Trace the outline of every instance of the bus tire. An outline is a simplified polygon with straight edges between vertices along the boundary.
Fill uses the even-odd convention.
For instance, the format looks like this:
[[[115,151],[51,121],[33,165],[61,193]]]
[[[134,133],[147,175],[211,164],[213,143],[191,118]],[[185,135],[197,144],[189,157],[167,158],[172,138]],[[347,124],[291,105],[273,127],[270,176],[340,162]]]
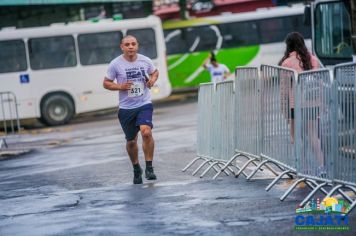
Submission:
[[[74,104],[70,97],[64,94],[60,93],[56,93],[54,94],[47,95],[42,99],[41,104],[41,120],[46,124],[50,126],[62,125],[67,123],[73,118],[75,111]]]

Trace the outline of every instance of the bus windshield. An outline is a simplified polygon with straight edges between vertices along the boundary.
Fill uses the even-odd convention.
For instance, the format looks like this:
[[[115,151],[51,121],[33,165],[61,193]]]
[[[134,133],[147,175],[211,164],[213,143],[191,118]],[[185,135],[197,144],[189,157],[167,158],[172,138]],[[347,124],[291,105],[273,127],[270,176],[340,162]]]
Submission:
[[[351,60],[352,58],[351,30],[351,26],[350,17],[348,12],[343,2],[327,2],[323,3],[319,3],[316,7],[315,12],[314,24],[315,28],[315,43],[314,41],[315,48],[314,48],[317,55],[324,64],[333,64]]]

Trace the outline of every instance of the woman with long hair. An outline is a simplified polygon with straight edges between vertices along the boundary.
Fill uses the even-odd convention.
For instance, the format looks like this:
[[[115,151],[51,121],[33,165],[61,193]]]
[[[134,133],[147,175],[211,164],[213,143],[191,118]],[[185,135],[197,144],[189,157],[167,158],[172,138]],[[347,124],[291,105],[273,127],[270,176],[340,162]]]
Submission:
[[[290,68],[295,70],[299,73],[307,70],[316,69],[319,67],[317,58],[309,52],[305,44],[303,36],[297,32],[293,32],[288,34],[285,40],[286,45],[286,49],[284,55],[280,61],[279,66]],[[284,114],[287,114],[290,125],[290,130],[291,140],[294,144],[294,108],[295,104],[294,99],[294,84],[292,80],[291,81],[281,80],[281,100]]]
[[[286,50],[283,57],[279,62],[279,66],[291,68],[299,72],[319,68],[318,61],[316,57],[309,52],[305,44],[304,38],[299,32],[293,32],[288,34],[285,40],[286,46]]]
[[[293,32],[288,34],[285,41],[286,45],[286,49],[283,57],[279,63],[280,66],[293,69],[299,73],[308,70],[318,69],[319,67],[318,59],[307,50],[303,36],[297,32]],[[311,142],[311,146],[317,158],[319,165],[323,167],[323,157],[320,140],[318,136],[317,124],[319,107],[318,100],[310,101],[302,105],[302,114],[308,114],[303,118],[308,119],[308,126],[305,130]],[[294,80],[281,80],[281,101],[283,101],[285,110],[284,114],[288,113],[288,122],[290,125],[290,134],[292,143],[294,143],[295,126],[294,119],[295,106],[294,91]]]

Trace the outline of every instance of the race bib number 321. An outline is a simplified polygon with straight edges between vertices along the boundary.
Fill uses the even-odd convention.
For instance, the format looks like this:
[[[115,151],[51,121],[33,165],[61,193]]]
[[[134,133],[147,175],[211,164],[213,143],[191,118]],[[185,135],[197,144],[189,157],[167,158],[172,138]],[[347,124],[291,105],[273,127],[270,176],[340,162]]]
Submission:
[[[142,96],[144,93],[144,84],[142,83],[133,83],[130,89],[129,91],[128,89],[128,97],[133,97]]]

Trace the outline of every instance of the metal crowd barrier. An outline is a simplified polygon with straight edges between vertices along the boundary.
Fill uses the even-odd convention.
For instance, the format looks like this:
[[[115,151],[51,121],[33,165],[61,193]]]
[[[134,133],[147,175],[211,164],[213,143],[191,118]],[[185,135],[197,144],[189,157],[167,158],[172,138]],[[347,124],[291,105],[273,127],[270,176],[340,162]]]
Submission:
[[[238,177],[241,173],[246,177],[248,176],[244,171],[248,165],[252,164],[256,166],[259,160],[260,160],[259,155],[261,148],[260,135],[261,137],[260,108],[260,85],[258,68],[254,67],[237,67],[235,71],[235,86],[236,90],[235,99],[235,107],[234,111],[235,115],[235,130],[234,128],[235,151],[236,155],[229,161],[234,161],[235,158],[242,157],[247,158],[247,160],[234,177]]]
[[[210,83],[201,84],[199,88],[198,103],[198,129],[197,133],[198,137],[197,148],[197,157],[186,166],[182,171],[186,171],[192,165],[199,160],[203,161],[193,173],[193,176],[200,171],[204,166],[208,165],[204,172],[199,176],[202,177],[212,169],[219,173],[222,167],[234,153],[234,141],[233,136],[234,114],[233,110],[234,104],[234,81],[225,81],[216,84]],[[233,164],[223,170],[228,176],[229,172],[234,173]]]
[[[335,156],[339,157],[334,164],[335,174],[334,176],[335,182],[345,183],[345,185],[349,185],[356,186],[356,118],[355,114],[356,110],[356,63],[349,64],[336,66],[334,70],[334,79],[335,87],[334,85],[337,109],[335,113],[337,122],[336,123],[336,134],[337,140]]]
[[[7,145],[6,138],[9,133],[14,134],[16,131],[19,132],[21,127],[20,126],[19,116],[18,113],[17,102],[15,94],[11,92],[6,91],[4,92],[0,92],[0,116],[2,120],[3,126],[4,134],[0,139],[0,148],[7,147]],[[10,129],[10,132],[7,130]]]
[[[291,186],[281,198],[283,201],[295,187],[301,182],[310,183],[313,189],[306,198],[299,205],[303,206],[319,191],[326,195],[329,193],[323,188],[329,186],[333,186],[334,182],[335,171],[334,166],[337,161],[336,149],[337,137],[336,129],[337,121],[337,110],[336,95],[337,89],[336,82],[332,83],[329,70],[320,70],[301,73],[298,77],[298,81],[296,97],[296,142],[297,170],[299,179]],[[353,200],[340,189],[334,189],[350,202]]]
[[[332,130],[331,117],[332,111],[330,106],[332,99],[331,95],[332,87],[329,70],[323,70],[304,72],[299,74],[296,88],[295,101],[295,120],[296,166],[299,178],[285,193],[280,199],[284,200],[298,184],[303,183],[312,184],[313,191],[303,200],[302,205],[309,199],[320,189],[326,196],[327,192],[323,187],[331,183],[332,176],[331,167],[332,163],[331,142],[332,137],[331,130]]]
[[[294,91],[293,90],[293,84],[295,83],[296,73],[295,71],[279,67],[265,65],[261,65],[261,74],[259,79],[260,83],[260,96],[257,107],[258,107],[259,111],[257,124],[259,124],[260,133],[259,148],[260,162],[252,172],[247,177],[248,180],[252,178],[262,166],[266,166],[276,177],[271,184],[267,186],[266,191],[270,190],[282,177],[286,175],[292,178],[294,177],[290,174],[295,174],[294,142],[294,137],[291,137],[291,133],[290,131],[293,124],[291,105]],[[276,170],[269,166],[271,164],[281,171],[279,174]],[[247,166],[245,164],[242,169]]]
[[[225,165],[222,169],[223,170],[233,163],[237,158],[242,157],[248,160],[240,167],[236,163],[236,165],[239,170],[234,177],[238,177],[241,173],[246,177],[248,177],[244,170],[251,164],[257,166],[260,160],[259,153],[260,155],[262,145],[261,140],[261,100],[259,70],[257,67],[237,67],[235,71],[235,104],[234,111],[235,117],[234,128],[235,154]],[[218,172],[214,177],[214,179],[218,177],[221,172]],[[274,172],[274,171],[271,167],[267,165],[267,168]]]
[[[259,74],[258,68],[254,67],[247,67],[241,68],[237,67],[235,71],[236,78],[235,85],[236,90],[235,99],[235,147],[237,153],[244,153],[248,156],[253,157],[258,157],[261,150],[261,124],[260,120],[261,112],[261,107],[260,98],[261,100]]]
[[[336,138],[335,143],[335,147],[333,150],[334,163],[333,161],[333,179],[334,187],[327,195],[328,198],[341,189],[347,189],[352,190],[356,195],[356,119],[355,115],[356,109],[356,63],[349,63],[336,66],[334,69],[334,80],[333,93],[335,101],[335,107],[333,115],[334,125],[334,132],[333,136]],[[348,213],[356,206],[356,200],[353,200],[346,197],[346,198],[351,204]]]
[[[260,76],[257,68],[247,67],[236,68],[235,93],[232,81],[216,84],[204,84],[200,86],[198,107],[199,111],[198,134],[198,156],[183,171],[190,167],[194,162],[200,159],[204,161],[193,174],[197,173],[204,165],[210,164],[201,176],[202,178],[211,168],[217,172],[214,178],[223,172],[228,176],[231,172],[236,177],[243,173],[249,180],[264,166],[277,175],[278,175],[265,190],[269,191],[285,174],[292,179],[295,174],[298,178],[283,195],[280,200],[284,200],[298,184],[303,182],[312,190],[300,205],[304,205],[319,191],[328,197],[336,193],[341,194],[351,205],[347,214],[356,206],[356,201],[346,194],[343,189],[352,190],[356,195],[356,63],[338,65],[334,69],[334,81],[331,80],[330,71],[325,69],[300,73],[298,77],[295,71],[280,67],[261,65]],[[233,163],[237,157],[247,158],[247,162],[241,167]],[[247,176],[244,170],[251,164],[255,164],[255,169]],[[274,169],[268,165],[273,163]],[[236,174],[232,168],[238,169]],[[325,187],[333,187],[328,191]]]

